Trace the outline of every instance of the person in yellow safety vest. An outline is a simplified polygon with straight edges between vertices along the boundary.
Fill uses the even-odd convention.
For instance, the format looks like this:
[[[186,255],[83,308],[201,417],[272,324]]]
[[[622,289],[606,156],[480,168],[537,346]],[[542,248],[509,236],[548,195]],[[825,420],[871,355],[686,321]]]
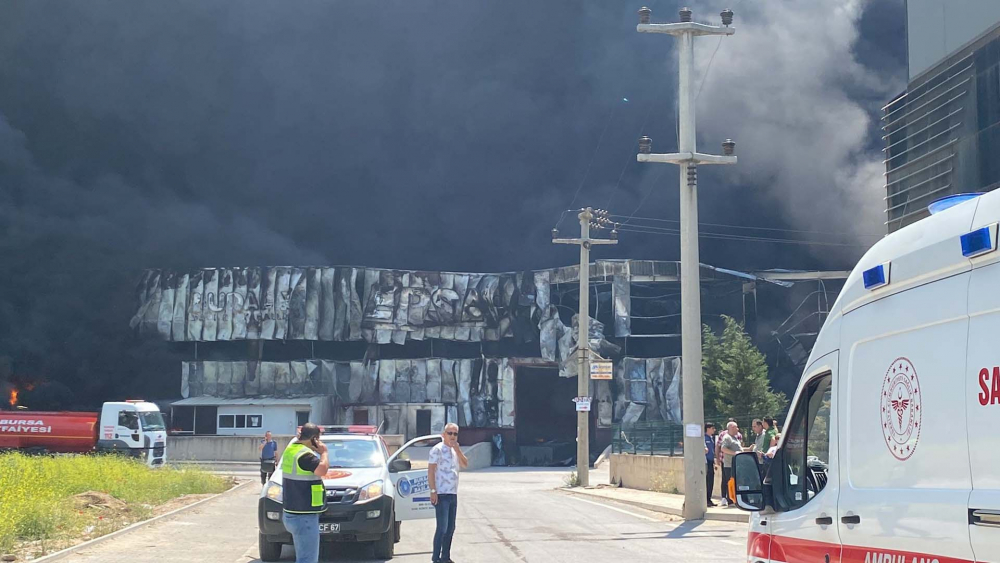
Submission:
[[[297,440],[292,442],[284,451],[281,458],[283,509],[283,518],[284,526],[292,535],[296,558],[296,563],[318,563],[320,542],[319,525],[319,515],[326,510],[326,498],[322,476],[326,474],[329,468],[328,451],[320,439],[321,429],[313,423],[307,423],[301,427]]]

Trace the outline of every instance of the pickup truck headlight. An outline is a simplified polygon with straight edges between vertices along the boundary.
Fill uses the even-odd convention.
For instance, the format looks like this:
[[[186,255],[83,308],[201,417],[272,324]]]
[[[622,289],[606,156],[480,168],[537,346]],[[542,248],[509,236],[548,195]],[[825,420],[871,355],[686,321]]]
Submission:
[[[378,480],[367,485],[361,488],[358,495],[358,503],[370,501],[380,497],[383,495],[383,480]]]
[[[265,496],[270,499],[280,503],[282,502],[282,485],[274,482],[269,482],[265,491]]]

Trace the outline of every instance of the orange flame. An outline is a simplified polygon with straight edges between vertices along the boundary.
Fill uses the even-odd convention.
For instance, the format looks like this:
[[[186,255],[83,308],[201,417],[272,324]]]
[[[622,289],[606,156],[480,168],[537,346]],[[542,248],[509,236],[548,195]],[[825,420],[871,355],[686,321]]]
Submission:
[[[18,399],[18,391],[15,389],[11,389],[9,396],[9,400],[8,401],[10,406],[13,407],[17,405]]]

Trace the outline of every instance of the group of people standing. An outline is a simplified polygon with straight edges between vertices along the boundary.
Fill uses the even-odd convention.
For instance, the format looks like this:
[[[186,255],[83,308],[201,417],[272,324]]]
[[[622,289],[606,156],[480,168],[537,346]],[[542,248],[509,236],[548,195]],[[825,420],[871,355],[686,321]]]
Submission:
[[[771,416],[752,420],[752,429],[756,437],[753,446],[743,447],[743,438],[736,420],[731,417],[722,431],[716,436],[717,426],[711,422],[706,423],[704,438],[705,442],[707,503],[709,507],[717,506],[712,500],[716,469],[721,467],[722,475],[720,487],[721,504],[725,507],[735,504],[734,493],[731,487],[733,458],[738,453],[751,451],[756,453],[765,475],[775,452],[780,436],[776,419]]]

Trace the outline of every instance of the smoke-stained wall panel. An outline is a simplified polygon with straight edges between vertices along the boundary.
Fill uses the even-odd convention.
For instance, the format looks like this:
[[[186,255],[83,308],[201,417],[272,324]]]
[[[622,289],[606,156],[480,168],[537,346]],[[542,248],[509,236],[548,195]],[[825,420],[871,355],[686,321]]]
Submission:
[[[146,287],[146,295],[147,305],[145,308],[140,328],[140,333],[148,335],[154,335],[158,334],[158,327],[160,308],[162,293],[161,281],[163,273],[159,271],[155,271],[147,280]]]
[[[360,361],[350,362],[350,383],[348,393],[347,402],[351,404],[358,404],[362,402],[362,398],[365,382],[366,372],[364,364]]]
[[[219,274],[220,278],[219,288],[219,292],[216,299],[218,310],[218,319],[216,340],[221,341],[231,341],[232,331],[233,301],[234,283],[232,270],[228,269],[222,269]]]
[[[277,275],[277,284],[274,295],[275,302],[274,307],[274,333],[273,338],[277,340],[281,340],[285,339],[288,328],[288,320],[289,302],[291,295],[291,272],[289,268],[278,268]]]
[[[260,395],[260,362],[253,361],[246,362],[244,385],[244,396],[253,397]]]
[[[631,285],[628,278],[622,275],[616,275],[613,277],[612,290],[612,299],[614,312],[615,328],[615,336],[624,337],[631,335],[631,297],[630,295]]]
[[[508,359],[504,358],[501,362],[501,379],[499,392],[500,406],[500,426],[507,428],[513,428],[515,424],[515,368]]]
[[[320,318],[318,339],[325,341],[330,341],[334,339],[335,297],[335,268],[323,268],[321,272],[320,311]]]
[[[289,318],[287,338],[298,340],[304,339],[305,335],[307,288],[307,280],[306,271],[295,267],[292,271],[290,283],[292,293],[289,303]]]
[[[220,361],[214,362],[216,369],[216,392],[215,396],[227,398],[231,398],[230,390],[233,374],[233,362]]]
[[[175,275],[171,272],[167,272],[161,279],[161,299],[158,313],[157,330],[161,338],[165,340],[170,340],[173,320],[174,297],[175,291]]]
[[[180,342],[187,340],[187,327],[186,318],[188,301],[189,285],[189,275],[185,273],[177,276],[176,279],[174,297],[174,304],[171,323],[171,340]]]
[[[379,363],[375,361],[371,361],[365,365],[365,375],[364,384],[362,390],[361,401],[366,404],[375,404],[377,398],[379,369]]]
[[[260,268],[251,268],[248,270],[247,291],[247,297],[245,309],[246,323],[246,338],[250,340],[255,340],[260,338],[263,307],[262,294],[262,276]]]
[[[424,403],[428,401],[427,384],[428,375],[427,364],[427,360],[413,360],[411,363],[410,395],[409,400],[415,403]]]
[[[426,362],[426,387],[425,385],[426,400],[433,403],[442,402],[442,371],[440,359],[428,359]]]
[[[215,341],[217,336],[218,318],[219,309],[217,307],[217,301],[219,284],[218,273],[215,269],[206,269],[204,275],[204,301],[202,310],[203,318],[202,340],[207,341]]]
[[[393,387],[393,391],[392,402],[401,403],[410,402],[410,388],[413,371],[412,362],[409,360],[395,360],[395,381]],[[384,362],[390,361],[388,360],[381,360]]]
[[[349,284],[350,280],[348,271],[344,268],[337,268],[334,279],[335,283],[334,304],[333,333],[333,340],[338,341],[345,341],[348,329],[348,323],[350,291]]]
[[[270,340],[274,339],[276,328],[276,308],[277,306],[276,295],[278,284],[277,268],[272,268],[262,273],[261,280],[261,294],[262,312],[261,321],[260,338],[264,340]]]
[[[318,334],[320,318],[321,269],[316,268],[309,268],[307,272],[304,339],[314,341],[318,340]]]
[[[361,326],[363,317],[362,301],[357,289],[358,284],[359,270],[356,268],[350,268],[350,277],[349,281],[350,289],[350,312],[348,324],[348,338],[351,340],[362,340]]]
[[[247,336],[247,321],[248,317],[247,313],[248,275],[248,270],[244,268],[238,268],[233,270],[234,283],[234,293],[231,300],[232,318],[232,340],[245,340]]]
[[[396,365],[394,361],[382,361],[378,362],[379,369],[378,373],[379,393],[378,399],[380,403],[389,403],[393,402],[393,388],[396,377]]]
[[[182,398],[188,398],[190,395],[190,366],[191,362],[181,362],[181,389],[180,393]]]
[[[216,361],[207,361],[202,363],[203,368],[202,377],[202,393],[209,396],[220,397],[217,386],[218,378],[218,366]]]
[[[458,399],[457,369],[455,360],[441,359],[441,380],[442,402],[447,403],[456,403]]]

